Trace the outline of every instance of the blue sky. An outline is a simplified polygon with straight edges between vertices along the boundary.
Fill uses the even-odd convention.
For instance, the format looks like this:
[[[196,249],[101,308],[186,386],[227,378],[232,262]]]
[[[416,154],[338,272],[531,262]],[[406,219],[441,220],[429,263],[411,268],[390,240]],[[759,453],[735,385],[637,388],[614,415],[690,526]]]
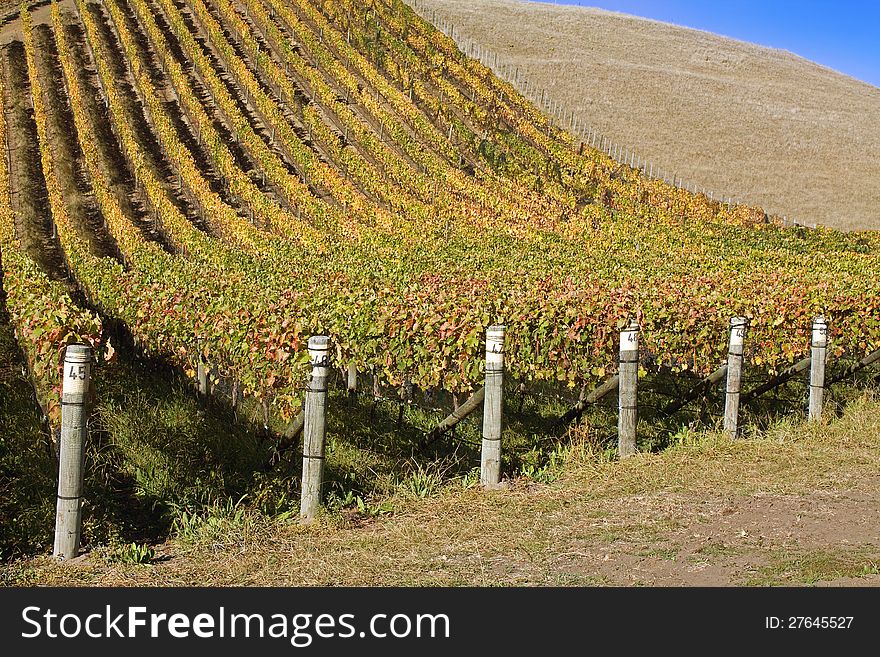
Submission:
[[[708,31],[766,46],[784,49],[828,67],[880,87],[880,0],[840,0],[835,2],[812,0],[733,0],[725,1],[703,0],[538,0],[545,2],[598,7]]]

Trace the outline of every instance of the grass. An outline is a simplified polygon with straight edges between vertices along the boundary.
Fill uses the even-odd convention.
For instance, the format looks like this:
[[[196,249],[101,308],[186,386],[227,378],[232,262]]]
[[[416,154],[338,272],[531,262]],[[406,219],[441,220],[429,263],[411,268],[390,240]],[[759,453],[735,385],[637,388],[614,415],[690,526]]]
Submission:
[[[21,371],[22,357],[19,351],[0,299],[0,560],[21,555],[43,551],[50,547],[51,537],[48,529],[54,521],[55,464],[49,437],[43,428],[40,409],[36,401],[32,387]]]
[[[647,557],[653,557],[670,561],[676,561],[678,558],[678,551],[674,549],[664,548],[655,548],[638,553],[638,556]]]
[[[710,544],[700,548],[697,552],[698,557],[702,559],[710,559],[720,557],[734,556],[741,553],[740,550],[724,544],[719,543],[717,544]]]
[[[220,409],[205,409],[190,388],[161,364],[122,359],[117,364],[103,368],[96,377],[97,404],[93,414],[91,438],[86,467],[91,506],[84,514],[84,538],[92,547],[114,541],[124,543],[154,541],[168,535],[173,521],[182,512],[245,494],[265,473],[271,450],[250,426],[234,422],[230,414]]]
[[[150,559],[137,559],[137,547],[126,558],[97,552],[80,565],[64,566],[44,557],[11,563],[2,572],[10,584],[405,585],[701,584],[811,584],[843,577],[871,581],[878,560],[861,526],[878,521],[876,488],[870,474],[880,466],[880,402],[869,392],[855,393],[840,417],[814,425],[792,417],[746,440],[731,441],[717,433],[695,430],[661,450],[622,461],[606,459],[593,429],[580,425],[545,455],[547,464],[555,459],[553,478],[517,476],[502,490],[487,492],[476,486],[467,451],[433,461],[403,456],[410,445],[405,425],[396,444],[379,432],[373,445],[360,447],[370,465],[355,473],[348,489],[341,473],[358,452],[351,444],[365,444],[366,435],[335,433],[331,464],[335,485],[317,522],[308,526],[298,524],[294,499],[266,513],[255,502],[257,490],[266,485],[267,478],[248,482],[243,493],[175,510],[167,539],[152,543]],[[834,524],[822,519],[826,532],[802,531],[801,515],[820,515],[833,506]],[[476,427],[460,427],[459,438],[471,440]],[[422,411],[410,410],[406,414],[417,422]],[[857,491],[856,503],[846,498],[847,491]],[[845,547],[840,536],[854,536]],[[526,447],[534,438],[519,436]],[[374,473],[372,488],[365,474]]]
[[[99,370],[95,380],[98,400],[90,421],[90,435],[85,467],[87,496],[83,514],[83,536],[86,549],[114,544],[163,540],[181,509],[191,509],[259,488],[265,494],[279,477],[265,471],[270,449],[256,437],[252,428],[235,422],[222,411],[206,411],[182,381],[160,365],[123,360]],[[0,536],[0,555],[10,559],[51,549],[57,464],[52,439],[41,430],[39,410],[25,379],[15,382],[4,381],[0,407],[0,464],[5,476]],[[276,495],[262,504],[274,512],[282,495]],[[0,350],[8,347],[0,333]]]
[[[762,567],[755,575],[746,580],[745,585],[753,586],[812,585],[823,582],[831,582],[843,578],[851,579],[880,574],[880,549],[869,549],[842,550],[816,550],[798,553],[782,552],[773,555],[771,563]]]
[[[40,489],[7,501],[28,524],[15,526],[18,543],[1,575],[8,582],[112,582],[121,573],[122,581],[216,583],[514,584],[588,580],[622,583],[616,562],[651,559],[675,564],[730,562],[750,555],[755,546],[723,536],[707,544],[689,545],[685,534],[695,525],[711,523],[722,495],[740,501],[756,496],[822,495],[862,480],[877,463],[878,403],[864,387],[871,375],[829,394],[827,421],[814,425],[799,420],[805,387],[795,382],[743,412],[748,439],[732,441],[711,429],[722,408],[717,394],[668,419],[658,414],[673,390],[691,385],[662,372],[648,376],[640,388],[640,455],[622,462],[616,459],[616,399],[609,398],[564,432],[552,424],[574,401],[577,391],[535,384],[522,389],[517,381],[507,381],[503,462],[506,487],[490,493],[479,489],[480,418],[471,415],[435,444],[423,445],[424,434],[440,420],[452,402],[443,395],[424,398],[418,390],[411,403],[365,395],[350,401],[338,380],[330,386],[324,507],[313,527],[298,524],[300,448],[279,438],[286,424],[274,416],[264,430],[261,409],[251,400],[232,410],[221,396],[206,405],[172,369],[131,356],[122,348],[118,362],[97,371],[97,405],[93,414],[89,444],[83,535],[88,567],[58,568],[46,559],[52,532],[54,465],[43,449],[26,479]]]

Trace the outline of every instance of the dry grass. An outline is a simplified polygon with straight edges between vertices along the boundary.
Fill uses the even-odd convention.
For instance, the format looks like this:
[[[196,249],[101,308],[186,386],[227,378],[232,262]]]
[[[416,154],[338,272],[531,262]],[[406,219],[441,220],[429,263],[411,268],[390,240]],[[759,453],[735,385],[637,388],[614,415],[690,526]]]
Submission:
[[[454,25],[459,33],[494,50],[604,134],[642,154],[657,165],[721,196],[733,196],[777,214],[845,229],[880,229],[880,96],[879,89],[780,50],[764,48],[702,32],[595,9],[504,0],[420,0]]]
[[[368,520],[336,514],[306,528],[290,520],[273,520],[227,505],[157,549],[158,559],[149,565],[121,564],[93,553],[80,564],[57,565],[46,558],[10,565],[3,574],[8,583],[121,585],[529,585],[665,584],[669,585],[826,583],[879,584],[876,565],[880,560],[880,493],[877,486],[880,463],[880,402],[868,395],[851,404],[843,416],[823,425],[787,424],[756,439],[732,442],[713,434],[693,434],[687,443],[656,454],[644,454],[622,462],[605,462],[575,447],[571,451],[561,477],[549,486],[516,479],[507,490],[486,492],[454,482],[429,499],[402,497],[394,500],[394,516]]]

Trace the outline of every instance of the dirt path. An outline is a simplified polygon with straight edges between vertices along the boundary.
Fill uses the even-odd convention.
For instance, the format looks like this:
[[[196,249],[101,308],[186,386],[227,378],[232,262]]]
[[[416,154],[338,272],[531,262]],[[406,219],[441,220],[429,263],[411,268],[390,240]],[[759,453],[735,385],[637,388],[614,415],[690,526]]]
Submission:
[[[868,477],[849,490],[829,492],[819,490],[806,495],[779,495],[759,493],[750,496],[708,496],[696,502],[683,494],[662,494],[621,499],[618,522],[598,521],[607,531],[607,548],[578,551],[576,542],[569,551],[544,564],[560,577],[577,579],[585,572],[593,572],[598,581],[609,584],[630,585],[713,586],[735,584],[806,583],[815,582],[880,585],[880,523],[878,477]],[[614,528],[639,523],[654,530],[646,530],[645,536],[628,537],[625,529],[618,535]],[[866,577],[853,577],[864,570]]]

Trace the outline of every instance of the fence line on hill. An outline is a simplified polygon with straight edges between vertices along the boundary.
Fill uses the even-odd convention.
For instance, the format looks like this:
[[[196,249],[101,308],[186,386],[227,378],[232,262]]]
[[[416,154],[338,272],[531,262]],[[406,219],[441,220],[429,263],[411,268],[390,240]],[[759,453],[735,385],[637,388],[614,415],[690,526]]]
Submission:
[[[724,433],[732,439],[742,437],[739,408],[808,371],[809,402],[805,410],[809,423],[822,420],[825,392],[829,387],[880,361],[880,348],[845,368],[839,362],[834,376],[826,376],[828,362],[829,325],[822,315],[812,320],[808,355],[769,380],[742,394],[745,345],[748,341],[749,320],[745,317],[731,317],[728,333],[728,361],[659,410],[659,418],[668,417],[710,394],[713,389],[724,382]],[[467,400],[425,434],[420,446],[430,445],[466,418],[482,411],[481,484],[486,488],[496,488],[501,481],[505,356],[505,326],[493,325],[485,330],[484,384]],[[303,504],[301,514],[305,521],[311,520],[317,511],[323,466],[324,416],[327,409],[328,368],[338,367],[345,371],[346,396],[350,398],[357,385],[357,371],[351,363],[332,363],[329,358],[330,340],[329,336],[313,336],[309,342],[312,371],[306,390],[305,408],[291,423],[293,437],[303,432],[303,486],[309,488],[309,505]],[[589,394],[585,387],[578,402],[551,424],[553,429],[563,428],[576,419],[589,407],[616,391],[618,399],[618,454],[621,459],[637,454],[640,362],[651,358],[640,347],[641,326],[631,319],[619,332],[618,372],[601,381]],[[320,406],[312,406],[315,394],[321,394]],[[313,459],[321,460],[320,467],[310,467]],[[315,454],[315,444],[320,445],[319,453]]]
[[[636,152],[634,148],[624,145],[599,131],[580,114],[570,110],[561,102],[553,98],[549,91],[539,86],[526,76],[521,67],[505,61],[498,53],[470,38],[461,34],[454,24],[437,15],[436,10],[427,8],[418,0],[407,0],[410,7],[425,20],[452,39],[463,53],[485,65],[498,77],[513,86],[551,119],[556,126],[571,133],[585,145],[597,149],[616,161],[641,171],[643,176],[665,182],[675,187],[695,194],[700,192],[712,200],[727,204],[729,208],[735,205],[755,205],[732,195],[720,195],[716,197],[715,192],[664,168]],[[817,222],[808,223],[785,215],[781,217],[783,226],[797,226],[807,228],[817,228]]]
[[[728,328],[728,361],[661,409],[659,417],[667,417],[707,395],[724,381],[724,431],[732,440],[740,437],[739,408],[809,369],[809,398],[805,416],[809,422],[819,422],[823,416],[824,393],[832,385],[880,361],[880,348],[827,378],[828,323],[822,315],[812,320],[810,354],[770,380],[741,395],[744,346],[748,339],[748,318],[732,317]],[[63,379],[60,461],[54,554],[63,559],[73,559],[79,552],[83,490],[84,445],[88,437],[91,371],[95,364],[90,346],[76,343],[67,347],[62,374]],[[312,336],[308,343],[311,371],[306,387],[304,409],[285,433],[289,439],[301,434],[303,463],[300,514],[302,522],[311,522],[319,512],[322,496],[329,372],[336,366],[346,371],[347,398],[357,387],[357,370],[350,364],[332,362],[330,336]],[[506,327],[494,324],[485,331],[484,385],[426,434],[422,446],[431,444],[465,418],[482,410],[482,443],[480,447],[480,482],[485,489],[497,488],[501,482]],[[632,319],[619,332],[618,372],[600,383],[592,392],[582,391],[578,402],[553,423],[553,429],[563,428],[587,409],[616,390],[618,399],[618,456],[625,459],[638,453],[639,362],[651,356],[640,349],[640,325]],[[212,392],[208,383],[211,368],[199,349],[196,385],[200,397],[209,404]]]

